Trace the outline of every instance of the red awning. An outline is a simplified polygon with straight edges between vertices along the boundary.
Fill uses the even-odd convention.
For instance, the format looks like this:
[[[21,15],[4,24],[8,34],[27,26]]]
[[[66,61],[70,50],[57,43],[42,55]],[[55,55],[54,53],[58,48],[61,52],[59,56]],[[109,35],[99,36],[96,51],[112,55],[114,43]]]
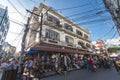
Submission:
[[[46,51],[55,52],[68,53],[73,53],[86,54],[86,52],[89,53],[86,51],[80,51],[73,49],[75,50],[71,49],[65,49],[57,47],[45,46],[39,45],[37,45],[33,47],[32,46],[31,50],[37,50]]]

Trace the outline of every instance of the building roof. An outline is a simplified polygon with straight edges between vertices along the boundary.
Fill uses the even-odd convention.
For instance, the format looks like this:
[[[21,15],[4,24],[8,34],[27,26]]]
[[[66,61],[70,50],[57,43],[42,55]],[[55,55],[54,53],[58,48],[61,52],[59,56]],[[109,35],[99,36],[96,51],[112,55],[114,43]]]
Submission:
[[[38,9],[39,15],[43,8],[47,9],[49,12],[53,13],[62,19],[63,19],[67,22],[71,24],[73,26],[75,26],[80,29],[84,31],[89,34],[91,33],[86,29],[82,28],[71,21],[69,20],[65,17],[59,13],[54,10],[50,7],[42,3],[41,3]]]

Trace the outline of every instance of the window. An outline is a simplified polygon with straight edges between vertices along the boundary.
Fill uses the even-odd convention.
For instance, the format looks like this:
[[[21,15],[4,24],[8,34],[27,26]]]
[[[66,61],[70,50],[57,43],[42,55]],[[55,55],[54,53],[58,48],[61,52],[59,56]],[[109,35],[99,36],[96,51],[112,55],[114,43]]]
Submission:
[[[72,26],[69,25],[65,23],[64,25],[65,29],[72,31],[73,31],[73,30]]]
[[[88,35],[84,34],[84,38],[87,39],[88,39]]]
[[[81,40],[80,42],[79,40],[78,45],[83,46],[84,44]]]
[[[47,20],[56,24],[60,24],[60,21],[55,17],[49,14],[48,15]]]
[[[88,49],[87,48],[83,42],[81,41],[79,41],[78,44],[79,45],[84,49]]]
[[[68,36],[65,36],[65,42],[72,44],[74,43],[74,39]]]
[[[60,38],[60,34],[59,33],[49,29],[46,29],[46,38],[48,38],[54,40],[58,40],[59,42]]]
[[[76,29],[76,33],[81,36],[83,35],[81,31],[77,30]]]
[[[90,44],[86,43],[86,47],[90,48],[91,47]]]

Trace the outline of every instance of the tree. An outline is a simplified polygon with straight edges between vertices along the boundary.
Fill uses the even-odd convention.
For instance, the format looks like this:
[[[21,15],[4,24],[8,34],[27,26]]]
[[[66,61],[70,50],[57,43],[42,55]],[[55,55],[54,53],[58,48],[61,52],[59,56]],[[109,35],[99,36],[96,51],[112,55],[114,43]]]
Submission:
[[[116,46],[110,46],[112,47],[108,47],[107,51],[108,49],[108,52],[113,52],[120,51],[120,47]]]

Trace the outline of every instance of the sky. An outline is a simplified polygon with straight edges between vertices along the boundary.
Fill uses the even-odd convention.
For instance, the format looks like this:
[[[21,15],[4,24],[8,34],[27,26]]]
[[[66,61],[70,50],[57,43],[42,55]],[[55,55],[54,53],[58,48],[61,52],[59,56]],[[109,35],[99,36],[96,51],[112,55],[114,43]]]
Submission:
[[[20,25],[19,25],[10,21],[10,28],[7,36],[6,41],[13,45],[18,47],[18,51],[20,49],[22,36],[24,28],[23,23],[26,23],[26,18],[23,17],[26,15],[26,10],[24,9],[32,10],[34,6],[37,7],[38,7],[41,2],[43,2],[54,9],[55,10],[75,23],[84,28],[88,29],[90,33],[90,37],[92,41],[102,40],[106,40],[114,38],[119,38],[119,36],[117,32],[116,28],[112,20],[111,16],[107,10],[106,12],[106,10],[102,1],[103,0],[0,0],[0,4],[1,4],[8,7],[9,16],[10,20],[15,21],[18,23],[22,24]],[[13,5],[13,6],[11,5],[12,3]]]

